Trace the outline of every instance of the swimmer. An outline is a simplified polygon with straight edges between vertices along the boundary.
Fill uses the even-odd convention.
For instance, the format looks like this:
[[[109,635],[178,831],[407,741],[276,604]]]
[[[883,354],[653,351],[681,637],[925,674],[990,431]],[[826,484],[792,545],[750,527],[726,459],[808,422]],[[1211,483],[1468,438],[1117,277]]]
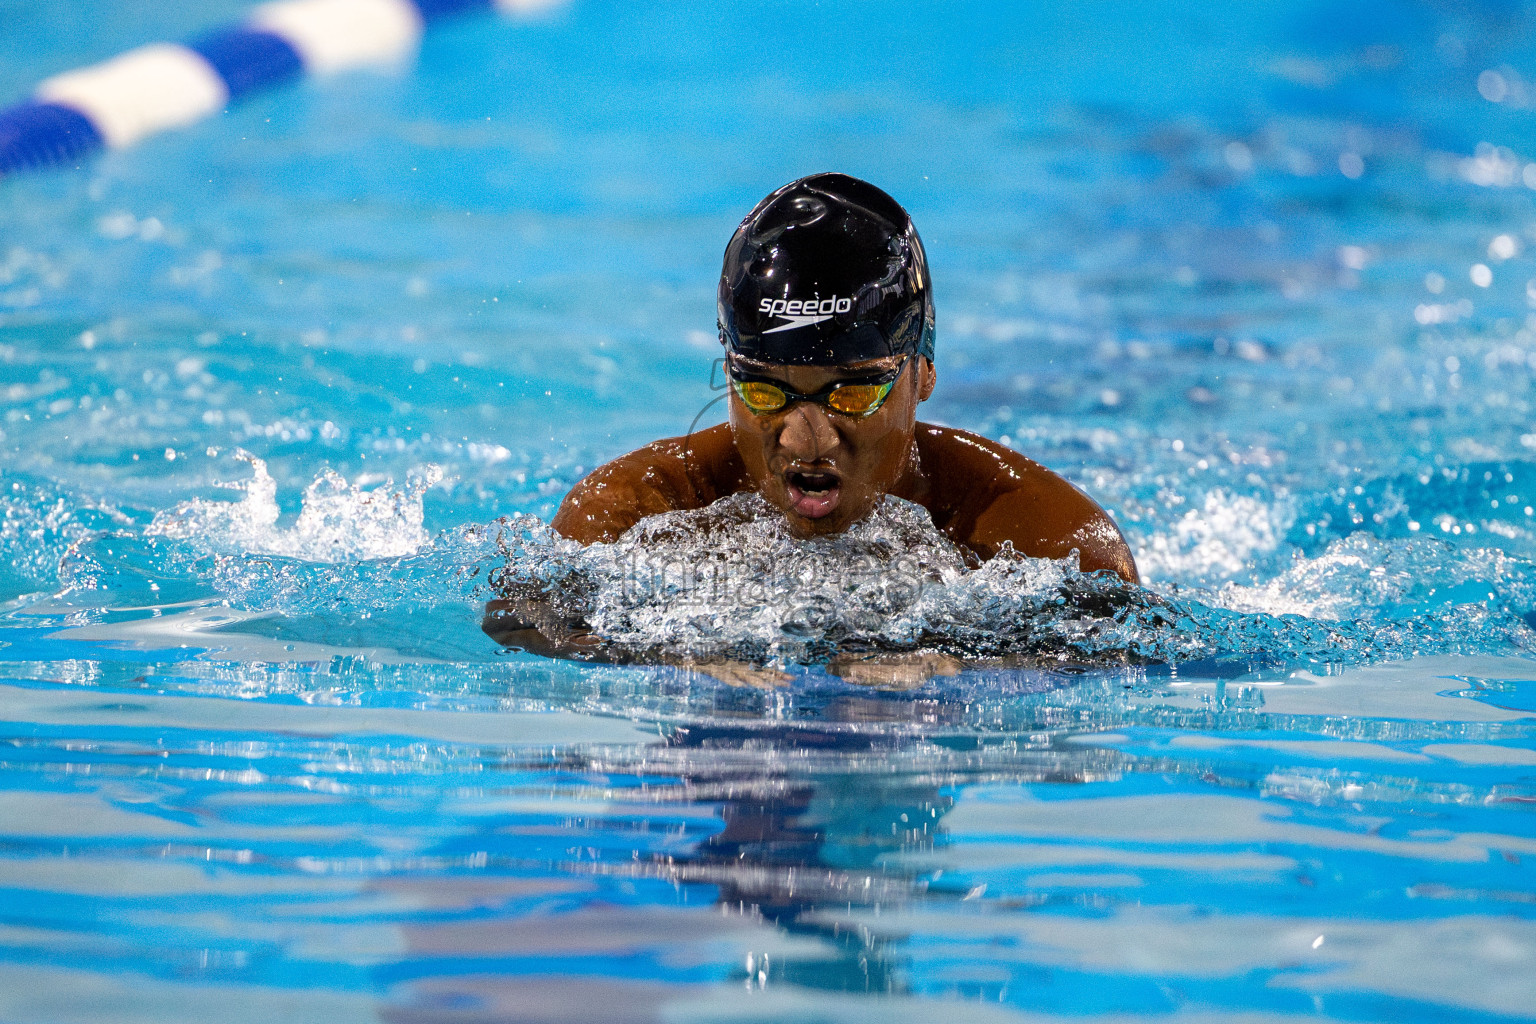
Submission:
[[[940,531],[980,560],[990,559],[1007,545],[1027,557],[1061,559],[1076,551],[1082,571],[1115,573],[1128,584],[1140,582],[1130,549],[1108,513],[1066,479],[1011,449],[971,432],[917,421],[917,408],[935,390],[935,312],[924,248],[906,210],[879,188],[845,174],[821,173],[789,183],[763,199],[739,226],[726,249],[718,293],[718,324],[728,388],[728,423],[681,437],[657,441],[597,468],[568,493],[551,524],[557,533],[584,544],[612,542],[644,518],[669,511],[700,509],[737,492],[754,491],[782,512],[793,534],[805,538],[835,534],[864,519],[887,494],[923,505]],[[502,642],[550,654],[576,654],[559,624],[529,613],[524,602],[494,601],[487,606],[485,630]]]

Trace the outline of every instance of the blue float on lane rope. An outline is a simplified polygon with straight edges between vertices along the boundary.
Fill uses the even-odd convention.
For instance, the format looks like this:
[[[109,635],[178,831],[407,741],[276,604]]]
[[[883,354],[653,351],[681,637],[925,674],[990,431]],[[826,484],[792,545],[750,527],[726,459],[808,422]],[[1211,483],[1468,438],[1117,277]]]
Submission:
[[[240,26],[213,32],[187,45],[205,60],[223,80],[231,102],[249,93],[297,78],[303,73],[303,63],[299,55],[287,41],[275,33]]]
[[[0,111],[0,177],[23,169],[73,163],[99,149],[125,147],[152,133],[193,123],[254,92],[309,74],[327,74],[397,60],[414,49],[425,27],[442,18],[477,11],[525,12],[551,6],[561,0],[274,0],[256,7],[244,23],[208,33],[187,44],[156,43],[143,46],[100,64],[55,76],[41,83],[30,100]]]

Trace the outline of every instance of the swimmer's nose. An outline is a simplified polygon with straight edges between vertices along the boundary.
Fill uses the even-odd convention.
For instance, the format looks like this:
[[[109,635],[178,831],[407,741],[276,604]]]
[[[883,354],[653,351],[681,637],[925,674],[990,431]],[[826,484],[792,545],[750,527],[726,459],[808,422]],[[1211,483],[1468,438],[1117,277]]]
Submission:
[[[826,412],[819,407],[802,401],[792,408],[786,416],[779,438],[780,444],[797,462],[813,463],[827,456],[839,443],[839,437]]]

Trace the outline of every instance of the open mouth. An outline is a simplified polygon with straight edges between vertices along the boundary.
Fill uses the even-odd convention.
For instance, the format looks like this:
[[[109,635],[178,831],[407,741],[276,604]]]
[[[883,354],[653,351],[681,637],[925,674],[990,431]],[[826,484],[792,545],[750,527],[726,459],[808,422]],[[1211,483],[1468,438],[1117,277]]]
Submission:
[[[807,518],[821,518],[831,513],[838,506],[840,478],[835,472],[823,470],[792,469],[785,473],[789,501],[795,512]]]

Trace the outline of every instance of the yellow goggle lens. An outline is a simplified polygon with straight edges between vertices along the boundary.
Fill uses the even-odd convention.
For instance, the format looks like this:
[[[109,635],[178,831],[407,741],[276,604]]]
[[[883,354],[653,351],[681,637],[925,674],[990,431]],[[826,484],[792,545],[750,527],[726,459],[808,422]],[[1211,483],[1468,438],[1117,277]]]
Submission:
[[[893,382],[879,385],[850,385],[837,388],[827,397],[827,404],[836,411],[848,415],[860,416],[869,413],[886,395],[892,388]]]
[[[858,417],[868,415],[881,404],[894,385],[893,381],[876,385],[847,385],[834,388],[825,398],[814,397],[810,400],[823,402],[834,411],[846,415]],[[784,408],[789,403],[789,395],[780,387],[760,381],[732,381],[734,388],[745,405],[754,413],[772,413]]]
[[[734,381],[734,387],[742,401],[754,412],[771,412],[782,408],[787,402],[787,397],[781,389],[772,385],[760,382],[742,381]]]

